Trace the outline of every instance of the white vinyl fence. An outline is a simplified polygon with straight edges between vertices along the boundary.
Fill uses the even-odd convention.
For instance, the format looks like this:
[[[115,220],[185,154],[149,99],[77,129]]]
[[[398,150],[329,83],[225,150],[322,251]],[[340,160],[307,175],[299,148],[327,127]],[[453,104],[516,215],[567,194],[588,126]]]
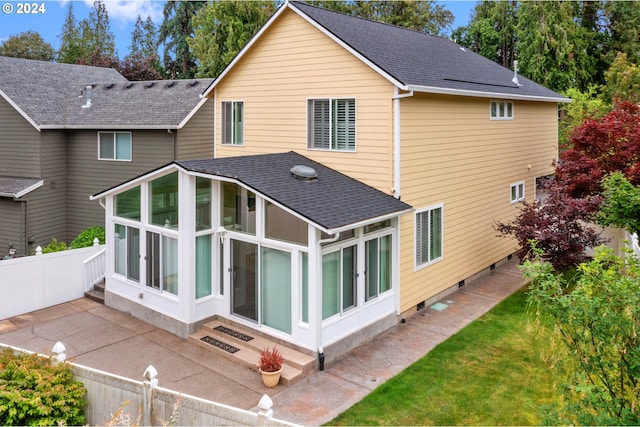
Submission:
[[[86,276],[84,262],[104,250],[105,245],[96,245],[92,247],[69,250],[47,254],[43,254],[6,260],[0,260],[0,319],[4,319],[84,297]]]
[[[156,425],[199,426],[297,426],[294,424],[273,418],[272,401],[266,394],[257,404],[260,411],[256,413],[159,387],[157,377],[158,373],[151,364],[141,376],[145,381],[138,381],[112,374],[73,363],[69,363],[75,380],[82,382],[87,390],[85,414],[88,425],[124,424],[120,421],[129,419],[131,423],[145,426]],[[65,360],[64,345],[58,342],[52,349],[51,363],[58,363]],[[16,353],[32,353],[15,347],[0,344],[0,348],[10,348]]]

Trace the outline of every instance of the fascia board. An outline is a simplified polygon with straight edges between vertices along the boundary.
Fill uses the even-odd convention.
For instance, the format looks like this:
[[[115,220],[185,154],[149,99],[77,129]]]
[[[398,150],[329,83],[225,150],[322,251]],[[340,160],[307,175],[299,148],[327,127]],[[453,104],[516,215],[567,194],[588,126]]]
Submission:
[[[203,97],[200,101],[183,120],[183,121],[178,124],[177,129],[182,129],[188,122],[196,113],[207,101],[208,97]]]
[[[6,100],[23,118],[33,126],[36,130],[41,131],[41,127],[38,126],[32,118],[28,115],[5,93],[1,90],[0,91],[0,96]]]
[[[510,99],[517,100],[522,100],[559,103],[568,103],[573,101],[570,98],[558,97],[546,97],[526,95],[509,94],[498,92],[490,92],[478,91],[462,90],[445,88],[413,85],[409,85],[408,90],[416,92],[460,96],[466,96],[488,98]]]
[[[43,180],[39,180],[38,182],[16,193],[14,197],[16,198],[20,198],[25,195],[33,191],[38,188],[43,186]]]

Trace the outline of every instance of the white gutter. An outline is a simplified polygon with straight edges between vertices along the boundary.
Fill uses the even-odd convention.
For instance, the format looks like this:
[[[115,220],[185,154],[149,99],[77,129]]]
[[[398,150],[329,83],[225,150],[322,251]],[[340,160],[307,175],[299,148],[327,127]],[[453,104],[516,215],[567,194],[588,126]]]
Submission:
[[[401,131],[400,108],[400,99],[413,96],[413,90],[407,93],[399,94],[399,88],[394,85],[393,110],[393,194],[395,198],[400,199],[401,195],[400,188],[401,183],[400,174],[400,169],[401,165],[400,160],[400,153]]]
[[[495,98],[506,99],[523,100],[547,102],[559,102],[568,103],[572,101],[570,98],[558,97],[548,97],[525,95],[510,94],[502,92],[490,92],[480,91],[464,90],[426,86],[412,85],[407,86],[407,90],[426,93],[451,95],[460,96],[469,96],[487,98]]]
[[[15,198],[20,198],[34,190],[43,186],[43,180],[39,180],[38,182],[20,191],[15,194]]]

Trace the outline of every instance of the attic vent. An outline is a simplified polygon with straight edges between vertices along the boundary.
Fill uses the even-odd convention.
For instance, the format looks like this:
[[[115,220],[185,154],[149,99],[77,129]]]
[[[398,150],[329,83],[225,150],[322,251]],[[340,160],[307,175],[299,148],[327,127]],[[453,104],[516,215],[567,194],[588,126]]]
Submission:
[[[170,88],[174,86],[177,82],[175,81],[169,81],[171,82],[167,82],[164,86],[166,88]]]
[[[132,87],[133,85],[133,83],[131,82],[124,85],[125,90],[126,89],[128,89]]]
[[[144,87],[146,88],[150,88],[154,86],[155,82],[149,82],[145,84]]]
[[[114,87],[114,83],[108,83],[107,85],[106,83],[103,89],[106,90],[110,89]]]
[[[189,87],[193,87],[197,85],[199,82],[196,80],[192,81],[191,81],[187,83]]]
[[[304,180],[314,180],[317,176],[316,171],[312,168],[307,166],[301,165],[295,165],[290,171],[296,178]]]

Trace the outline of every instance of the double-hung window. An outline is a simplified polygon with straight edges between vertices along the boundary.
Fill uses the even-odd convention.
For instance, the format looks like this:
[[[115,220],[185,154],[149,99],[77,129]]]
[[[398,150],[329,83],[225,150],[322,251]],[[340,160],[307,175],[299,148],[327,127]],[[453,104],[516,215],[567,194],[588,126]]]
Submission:
[[[503,101],[490,101],[490,120],[514,120],[514,107],[513,102]]]
[[[513,203],[521,201],[525,199],[525,196],[524,181],[512,184],[511,183],[510,190],[510,199],[511,203]]]
[[[312,99],[308,100],[308,148],[313,149],[344,151],[355,151],[356,145],[356,106],[355,99],[349,98],[343,99]]]
[[[244,103],[241,101],[228,101],[226,102],[222,102],[222,144],[231,145],[244,145]]]
[[[443,209],[442,204],[434,207],[429,208],[416,212],[415,217],[415,240],[416,244],[415,249],[416,262],[416,267],[420,267],[436,261],[443,257]]]
[[[98,155],[100,160],[108,160],[131,161],[132,157],[132,137],[130,132],[98,132]]]

